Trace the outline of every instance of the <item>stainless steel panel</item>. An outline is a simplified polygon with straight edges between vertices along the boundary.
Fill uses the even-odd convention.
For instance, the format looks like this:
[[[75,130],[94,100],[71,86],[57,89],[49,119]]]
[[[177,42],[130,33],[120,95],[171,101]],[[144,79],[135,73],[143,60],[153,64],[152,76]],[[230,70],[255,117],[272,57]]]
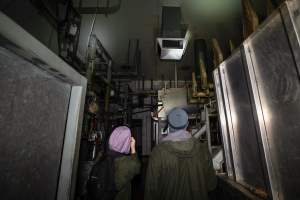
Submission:
[[[260,150],[259,133],[256,128],[252,103],[245,72],[241,52],[239,49],[228,59],[220,65],[220,70],[223,94],[224,94],[225,105],[232,150],[234,167],[236,177],[236,181],[248,187],[252,187],[261,189],[267,191],[268,189],[265,172],[262,155]]]
[[[296,20],[291,21],[291,17],[298,17],[299,13],[299,9],[286,8],[288,4],[292,5],[296,5],[297,1],[292,1],[281,6],[281,13],[275,12],[271,18],[269,18],[256,34],[252,35],[244,44],[248,66],[248,71],[255,102],[259,126],[261,133],[271,186],[273,195],[273,199],[295,200],[300,198],[300,192],[299,188],[300,182],[300,161],[299,157],[300,153],[300,81],[298,68],[299,64],[299,39],[297,30],[294,29]],[[290,13],[291,10],[295,11]]]
[[[280,8],[281,13],[285,28],[289,38],[291,48],[293,49],[293,56],[295,60],[298,71],[299,74],[300,70],[300,53],[299,55],[300,49],[300,1],[298,0],[294,0],[292,1],[288,1],[283,4]]]
[[[232,155],[230,141],[229,137],[227,120],[225,112],[224,98],[223,97],[222,90],[219,73],[219,69],[215,69],[213,73],[216,94],[218,106],[219,118],[221,130],[223,144],[225,159],[226,167],[228,176],[233,178],[234,176],[232,159]]]
[[[2,152],[2,158],[7,157],[6,161],[9,161],[13,167],[23,170],[24,176],[30,176],[30,172],[36,171],[35,175],[31,179],[37,178],[43,181],[40,185],[38,181],[23,180],[21,175],[19,184],[26,181],[19,189],[15,187],[16,183],[1,188],[2,199],[4,192],[12,194],[17,199],[47,199],[51,198],[67,200],[68,199],[74,199],[74,196],[79,149],[86,88],[87,80],[47,48],[1,12],[0,13],[0,48],[5,52],[9,52],[19,59],[13,59],[9,66],[14,66],[9,70],[15,70],[15,77],[9,80],[5,76],[1,76],[0,81],[0,86],[7,87],[7,98],[0,96],[0,100],[1,104],[9,102],[16,88],[29,88],[30,90],[20,90],[21,101],[22,99],[21,93],[27,96],[23,100],[22,104],[35,105],[30,107],[18,108],[18,111],[10,115],[24,121],[21,125],[32,127],[36,126],[35,132],[27,131],[33,136],[34,140],[27,141],[30,135],[22,134],[24,131],[21,126],[19,131],[8,130],[24,139],[15,139],[15,149],[21,148],[24,143],[30,145],[27,151],[27,146],[23,149],[16,153],[23,154],[27,152],[31,149],[35,149],[32,154],[25,154],[35,159],[42,155],[38,163],[31,168],[34,163],[27,161],[28,165],[22,165],[11,160],[8,156],[8,152],[12,152],[14,149],[1,148]],[[39,72],[37,78],[28,78],[21,84],[15,85],[9,83],[17,77],[26,77],[26,73],[15,69],[24,69],[25,70]],[[9,122],[13,122],[9,115],[1,115],[12,107],[1,106],[1,110],[0,125],[2,125],[3,119]],[[4,56],[1,60],[0,70],[8,66],[6,61],[9,59]],[[58,168],[49,162],[58,160],[57,158],[61,158]],[[28,198],[21,193],[27,189]],[[45,187],[47,177],[52,180]],[[19,111],[28,111],[27,116],[24,113],[18,114]],[[47,122],[46,126],[35,122],[40,122],[44,123]],[[38,112],[40,112],[41,118],[36,117]],[[55,111],[57,116],[51,120]],[[65,115],[65,119],[61,120],[61,115]],[[48,137],[48,140],[42,140],[42,137]],[[0,142],[5,143],[4,136]],[[43,117],[50,120],[43,121]],[[23,84],[27,81],[30,85]],[[35,98],[27,98],[30,95]],[[63,127],[63,133],[61,133],[61,127]],[[6,184],[2,180],[0,184]],[[42,192],[47,190],[52,192]],[[67,99],[67,108],[66,103],[65,99]],[[45,134],[52,131],[53,133]],[[25,121],[29,122],[25,125]],[[50,153],[42,153],[47,151]],[[47,167],[51,168],[47,171]],[[8,186],[8,190],[4,189]],[[55,120],[59,121],[57,124]],[[5,166],[1,164],[0,167]],[[16,179],[9,181],[16,181]]]

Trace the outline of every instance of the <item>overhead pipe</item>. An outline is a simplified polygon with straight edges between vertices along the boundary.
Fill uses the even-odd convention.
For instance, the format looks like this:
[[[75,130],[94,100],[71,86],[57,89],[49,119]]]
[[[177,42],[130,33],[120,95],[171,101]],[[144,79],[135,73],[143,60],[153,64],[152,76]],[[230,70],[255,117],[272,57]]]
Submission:
[[[273,2],[270,0],[266,0],[267,2],[266,1],[267,14],[268,16],[271,15],[271,14],[275,9]]]
[[[254,9],[250,0],[242,0],[243,16],[243,35],[245,40],[248,36],[249,36],[256,30],[259,25],[259,20],[257,15]]]
[[[192,73],[192,77],[193,91],[192,96],[196,98],[205,98],[210,96],[210,94],[208,84],[208,80],[206,68],[205,63],[207,59],[206,54],[207,50],[206,49],[206,44],[205,40],[201,39],[197,39],[196,41],[195,39],[195,66],[196,64],[195,72]],[[196,72],[200,77],[201,83],[201,87],[198,87],[197,78]]]
[[[120,10],[121,6],[122,0],[118,0],[118,2],[114,5],[110,6],[109,3],[110,0],[107,0],[107,6],[103,7],[104,6],[96,7],[81,7],[81,4],[80,6],[76,8],[80,14],[103,14],[107,15],[115,13]]]
[[[235,46],[232,40],[229,40],[230,51],[232,54],[235,49]]]
[[[205,125],[202,127],[195,133],[193,135],[194,138],[199,139],[202,135],[206,133],[207,129],[207,126]]]
[[[223,62],[224,59],[222,51],[218,41],[216,38],[213,38],[212,40],[213,56],[214,67],[218,67],[218,65],[222,62]]]
[[[195,98],[206,98],[211,96],[211,95],[209,91],[209,89],[207,89],[203,91],[198,92],[198,84],[197,84],[195,72],[193,72],[192,75],[193,92],[192,96]]]
[[[205,64],[203,60],[203,59],[200,58],[200,66],[199,64],[200,69],[201,83],[202,89],[207,89],[208,87],[208,82],[206,68]]]

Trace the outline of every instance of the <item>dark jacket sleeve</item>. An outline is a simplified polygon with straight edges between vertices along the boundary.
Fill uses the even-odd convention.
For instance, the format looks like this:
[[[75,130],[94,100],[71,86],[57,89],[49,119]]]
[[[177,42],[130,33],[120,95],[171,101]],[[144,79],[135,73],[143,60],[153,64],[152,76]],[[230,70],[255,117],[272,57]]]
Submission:
[[[134,177],[136,175],[140,172],[140,169],[141,165],[139,160],[137,154],[134,154],[127,157],[122,160],[118,161],[116,164],[117,169],[115,175],[115,182],[117,190],[120,190],[131,181]]]
[[[210,153],[208,149],[206,144],[204,143],[202,147],[204,155],[203,156],[205,161],[204,166],[205,181],[206,181],[208,192],[213,191],[217,186],[217,179],[213,165],[212,158]]]
[[[145,191],[145,200],[152,200],[159,199],[157,195],[159,191],[158,192],[159,186],[160,169],[161,163],[161,158],[159,152],[157,148],[154,148],[151,154],[148,165],[147,170],[146,178]]]

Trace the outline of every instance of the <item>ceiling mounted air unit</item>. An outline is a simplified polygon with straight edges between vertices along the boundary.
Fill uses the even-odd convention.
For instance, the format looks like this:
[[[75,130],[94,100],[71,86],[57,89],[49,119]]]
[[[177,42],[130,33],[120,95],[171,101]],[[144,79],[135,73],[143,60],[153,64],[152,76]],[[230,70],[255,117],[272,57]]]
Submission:
[[[162,7],[162,19],[161,36],[157,38],[157,50],[161,60],[181,60],[184,54],[190,38],[191,36],[188,30],[187,25],[182,24],[181,7]]]

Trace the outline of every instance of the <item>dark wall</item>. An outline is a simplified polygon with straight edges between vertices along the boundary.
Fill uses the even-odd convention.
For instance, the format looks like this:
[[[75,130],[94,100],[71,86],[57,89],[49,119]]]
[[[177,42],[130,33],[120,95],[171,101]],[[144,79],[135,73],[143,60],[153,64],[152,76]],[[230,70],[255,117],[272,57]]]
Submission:
[[[170,62],[163,62],[159,60],[155,50],[156,46],[156,38],[159,34],[160,24],[161,6],[165,4],[169,5],[171,1],[155,0],[127,0],[122,2],[121,8],[118,12],[108,16],[102,15],[97,15],[94,32],[98,36],[113,58],[117,66],[123,65],[126,61],[128,40],[134,38],[140,39],[140,47],[142,51],[141,60],[142,68],[142,72],[146,77],[146,79],[166,79],[164,80],[174,79],[174,63]],[[187,0],[185,1],[172,1],[174,5],[182,5],[182,10],[184,22],[190,24],[190,28],[193,33],[193,39],[201,38],[206,39],[209,45],[212,37],[218,38],[226,54],[229,54],[229,47],[228,42],[231,38],[237,45],[241,40],[241,24],[240,20],[241,13],[240,0],[225,0],[225,3],[216,3],[216,0],[207,0],[203,2],[211,6],[210,13],[202,13],[208,8],[201,5],[197,6],[192,6],[198,3],[194,0]],[[184,80],[191,80],[191,74],[194,64],[194,59],[193,42],[191,42],[182,61],[178,63],[179,75],[179,79]],[[81,33],[81,39],[79,47],[81,53],[83,56],[87,45],[88,35],[90,33],[93,15],[84,15],[83,18]],[[96,6],[96,0],[92,1],[83,1],[83,6]],[[78,6],[78,0],[73,3]],[[197,7],[194,11],[190,9]],[[216,13],[224,12],[220,15]]]
[[[57,30],[43,14],[35,7],[33,5],[30,0],[0,0],[0,10],[7,15],[28,32],[31,34],[46,46],[54,52],[58,53]]]
[[[160,26],[161,6],[166,5],[176,6],[181,4],[184,22],[189,24],[193,34],[193,39],[197,39],[201,38],[206,40],[210,49],[211,38],[217,38],[226,57],[230,55],[229,44],[229,40],[232,40],[237,47],[242,40],[241,0],[224,0],[220,2],[219,0],[178,0],[174,1],[162,0],[124,0],[119,11],[111,15],[97,15],[94,31],[105,47],[112,56],[115,63],[115,71],[121,71],[120,66],[126,64],[127,60],[127,52],[129,39],[139,39],[141,52],[141,71],[146,79],[174,79],[174,63],[160,61],[156,53],[156,38],[159,33]],[[0,3],[0,9],[53,51],[57,54],[58,50],[56,28],[52,26],[49,22],[30,2],[32,0],[2,0]],[[187,52],[182,61],[178,63],[179,75],[179,79],[184,80],[191,80],[191,74],[194,65],[193,48],[193,44],[190,42]],[[83,15],[79,47],[79,52],[84,59],[86,54],[85,52],[94,14],[89,15]],[[266,17],[266,1],[256,0],[252,0],[253,4],[261,20]],[[83,6],[97,6],[97,0],[86,0],[81,2]],[[79,0],[73,0],[75,7],[79,5]],[[44,0],[46,3],[51,1]],[[277,2],[282,0],[273,0]],[[99,0],[99,3],[104,3]]]

